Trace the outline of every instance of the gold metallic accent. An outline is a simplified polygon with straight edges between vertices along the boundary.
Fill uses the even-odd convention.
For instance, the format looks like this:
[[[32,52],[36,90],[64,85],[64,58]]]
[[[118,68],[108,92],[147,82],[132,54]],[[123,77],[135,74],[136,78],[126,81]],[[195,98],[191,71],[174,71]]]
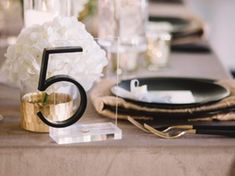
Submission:
[[[143,125],[131,117],[129,115],[127,118],[130,123],[131,123],[143,131],[149,133],[149,131],[145,129]]]
[[[47,132],[49,131],[49,127],[41,121],[37,115],[37,112],[41,111],[45,116],[49,119],[53,121],[60,121],[68,119],[72,114],[73,112],[73,102],[71,96],[67,94],[61,93],[53,93],[49,95],[46,94],[41,92],[36,92],[34,93],[28,93],[23,96],[21,100],[21,121],[20,123],[22,128],[29,131],[36,132]]]
[[[183,125],[171,126],[166,129],[162,131],[160,131],[146,124],[143,125],[134,119],[132,117],[128,116],[127,120],[138,128],[147,133],[152,133],[157,136],[166,139],[174,139],[179,138],[187,134],[196,134],[196,130],[195,129],[194,130],[192,125]],[[179,131],[176,131],[177,130]]]
[[[164,130],[162,131],[165,132],[169,132],[171,130],[184,129],[186,130],[193,129],[193,126],[191,125],[177,125],[175,126],[171,126],[167,128]]]
[[[159,137],[166,139],[174,139],[179,138],[184,135],[187,134],[196,134],[196,130],[194,129],[192,129],[181,131],[180,132],[175,134],[176,133],[171,133],[171,131],[169,132],[164,132],[157,130],[154,128],[146,124],[144,124],[144,127],[150,131],[150,132]]]

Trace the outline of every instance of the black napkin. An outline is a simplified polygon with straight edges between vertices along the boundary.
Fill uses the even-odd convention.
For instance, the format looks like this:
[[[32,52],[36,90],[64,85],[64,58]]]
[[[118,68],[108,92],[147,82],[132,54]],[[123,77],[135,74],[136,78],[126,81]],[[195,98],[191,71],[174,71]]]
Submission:
[[[171,50],[174,52],[180,52],[195,53],[211,53],[211,49],[207,44],[197,43],[191,43],[187,44],[179,44],[173,45],[171,46]]]

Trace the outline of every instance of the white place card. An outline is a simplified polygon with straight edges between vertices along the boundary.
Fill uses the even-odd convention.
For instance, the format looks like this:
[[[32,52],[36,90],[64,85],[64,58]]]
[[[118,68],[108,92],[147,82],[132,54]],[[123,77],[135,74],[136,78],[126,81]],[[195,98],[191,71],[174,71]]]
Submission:
[[[165,91],[158,90],[160,91],[149,91],[148,93],[151,98],[151,102],[167,103],[182,104],[191,103],[195,103],[195,99],[194,96],[191,91],[187,90],[175,90]]]

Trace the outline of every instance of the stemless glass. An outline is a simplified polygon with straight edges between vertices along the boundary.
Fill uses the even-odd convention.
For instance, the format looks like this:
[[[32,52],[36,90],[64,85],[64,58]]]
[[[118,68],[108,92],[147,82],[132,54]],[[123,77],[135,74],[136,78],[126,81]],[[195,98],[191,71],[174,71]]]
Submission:
[[[147,0],[111,0],[113,1],[105,0],[99,0],[98,6],[99,16],[99,37],[107,39],[100,42],[105,47],[112,45],[114,53],[116,49],[120,54],[120,66],[123,70],[128,71],[132,71],[137,68],[138,62],[139,54],[146,50],[146,39],[145,30],[147,19]],[[118,38],[120,40],[113,41],[114,38]],[[119,46],[117,49],[117,41]]]
[[[26,27],[35,24],[41,24],[47,21],[49,21],[53,19],[54,17],[59,15],[62,16],[71,16],[72,14],[72,5],[71,0],[24,0],[24,22]]]

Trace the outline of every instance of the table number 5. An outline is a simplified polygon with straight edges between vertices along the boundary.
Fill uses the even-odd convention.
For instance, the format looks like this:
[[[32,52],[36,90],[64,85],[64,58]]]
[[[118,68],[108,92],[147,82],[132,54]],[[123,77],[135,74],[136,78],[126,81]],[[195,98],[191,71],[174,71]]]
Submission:
[[[46,124],[51,127],[60,128],[69,126],[73,124],[79,120],[85,112],[87,104],[87,98],[86,93],[84,89],[81,84],[71,77],[67,75],[56,75],[46,79],[49,57],[50,54],[71,53],[77,52],[81,52],[84,50],[80,47],[58,47],[54,48],[45,48],[43,52],[41,67],[39,81],[38,86],[38,90],[40,91],[44,91],[53,84],[59,82],[66,81],[64,82],[69,82],[75,85],[78,90],[80,94],[80,104],[75,113],[69,118],[65,120],[61,121],[53,121],[44,116],[41,111],[37,112],[37,116]]]

